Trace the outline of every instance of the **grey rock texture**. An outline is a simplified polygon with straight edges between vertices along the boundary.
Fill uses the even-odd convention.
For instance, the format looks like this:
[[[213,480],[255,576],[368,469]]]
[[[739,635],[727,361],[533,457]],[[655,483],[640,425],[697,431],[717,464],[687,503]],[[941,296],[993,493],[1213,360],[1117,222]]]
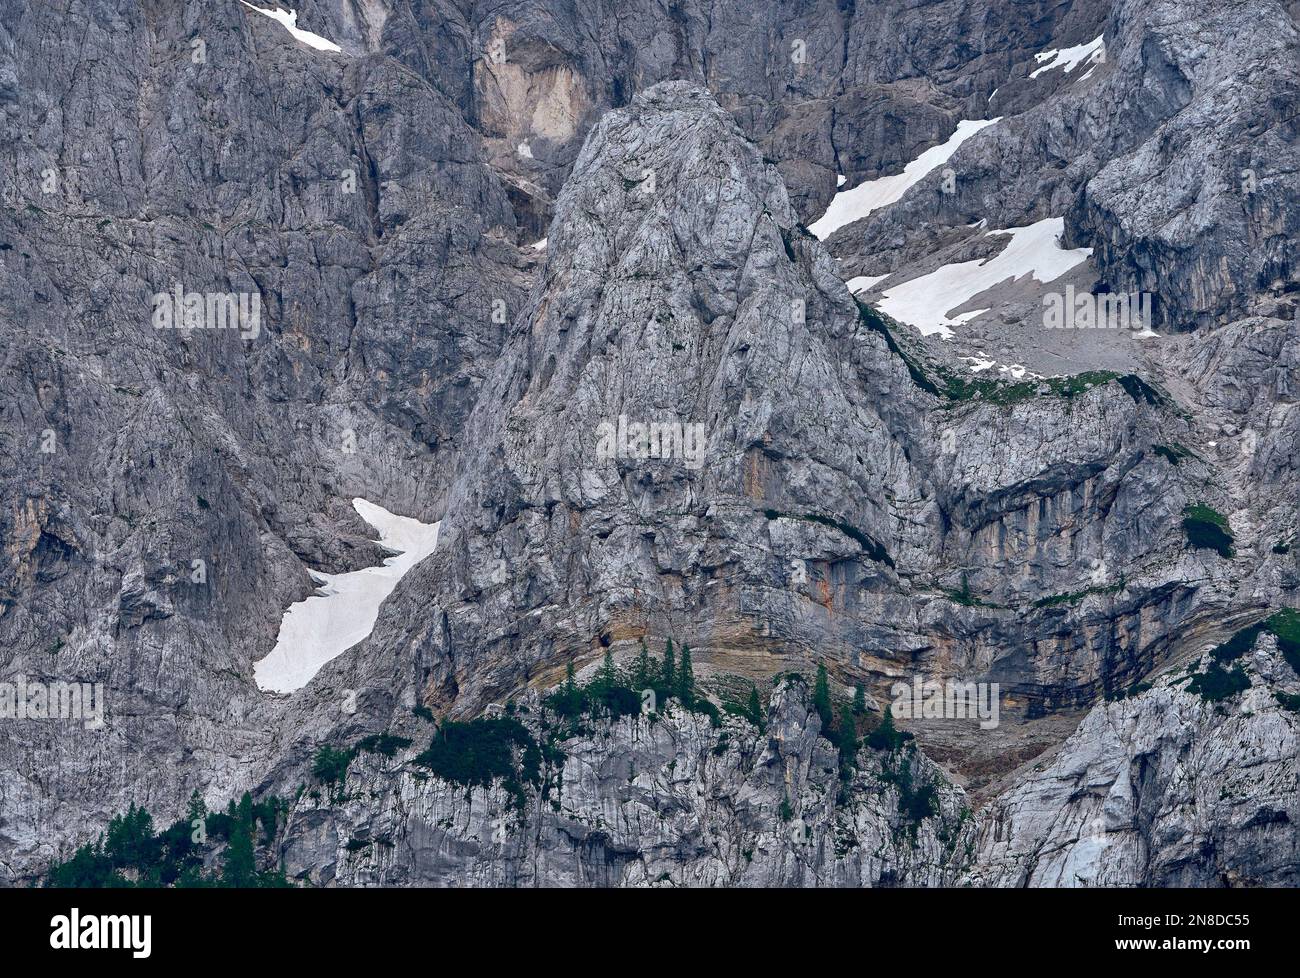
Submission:
[[[1188,500],[1175,468],[1151,449],[1166,427],[1175,441],[1187,427],[1168,402],[1104,382],[1065,396],[1035,392],[1010,403],[948,402],[924,390],[849,298],[820,248],[798,232],[777,176],[701,89],[678,83],[657,87],[605,118],[591,136],[561,199],[543,275],[470,423],[472,450],[453,488],[440,550],[404,580],[384,610],[351,682],[370,688],[414,687],[407,697],[469,715],[578,658],[656,634],[687,638],[715,667],[774,671],[781,655],[824,656],[842,680],[886,686],[910,666],[938,674],[975,674],[1017,689],[1028,713],[1086,702],[1107,687],[1136,680],[1215,586],[1235,587],[1222,562],[1186,553],[1178,519]],[[707,442],[700,469],[676,460],[599,457],[599,431],[620,419],[699,423]],[[962,604],[950,596],[964,585],[974,597]],[[1200,593],[1185,585],[1189,575],[1206,582]]]
[[[466,789],[428,776],[406,756],[361,755],[338,795],[302,796],[291,814],[280,843],[287,874],[317,886],[447,885],[466,886],[952,886],[973,852],[975,826],[961,789],[952,787],[920,752],[887,755],[863,749],[857,773],[842,791],[836,750],[820,734],[803,682],[786,682],[774,693],[763,731],[730,716],[716,729],[706,717],[671,706],[661,715],[591,721],[586,732],[559,742],[565,760],[547,772],[548,795],[530,789],[521,806],[503,787]],[[909,789],[936,788],[935,814],[916,822],[902,808],[896,773],[906,763]],[[524,722],[537,731],[535,697]]]
[[[274,22],[235,3],[116,12],[101,4],[75,4],[67,10],[6,4],[0,14],[8,74],[22,83],[4,90],[0,247],[3,412],[0,592],[4,674],[105,682],[113,723],[98,734],[54,724],[0,725],[6,761],[0,774],[0,866],[52,855],[61,841],[134,799],[161,809],[180,808],[193,785],[213,786],[213,802],[254,778],[277,710],[252,684],[251,663],[267,653],[284,607],[314,590],[305,568],[339,570],[374,564],[380,555],[346,501],[356,494],[433,519],[452,463],[445,448],[460,433],[485,363],[498,352],[503,326],[492,319],[493,302],[519,302],[529,262],[513,248],[514,219],[501,185],[474,152],[475,136],[436,91],[416,90],[392,62],[360,64],[301,48]],[[152,326],[150,296],[178,284],[190,292],[252,292],[262,312],[259,335],[246,340],[231,330],[159,330]],[[67,34],[66,18],[83,25],[54,58],[50,46]]]
[[[1016,227],[1049,217],[1065,217],[1065,246],[1093,248],[1094,290],[1152,294],[1159,330],[1173,332],[1258,314],[1295,317],[1294,211],[1296,127],[1291,114],[1278,107],[1295,104],[1300,37],[1293,14],[1277,1],[1247,7],[1227,1],[1204,4],[1116,2],[1092,31],[1059,37],[1048,48],[1105,35],[1105,61],[1067,74],[1060,67],[1031,79],[1036,62],[1026,59],[979,118],[1002,116],[1002,121],[971,138],[944,167],[953,175],[948,193],[943,171],[932,172],[906,199],[838,232],[830,244],[847,275],[895,273],[882,289],[951,262],[968,260],[990,246],[975,221],[988,228]],[[1032,286],[1027,309],[1002,310],[994,301],[971,302],[971,308],[996,308],[960,347],[962,353],[999,341],[1007,347],[999,358],[1048,374],[1061,372],[1058,344],[1075,338],[1041,330],[1041,285]],[[1071,370],[1108,365],[1109,344],[1094,332],[1095,352],[1079,341],[1067,353]],[[1030,324],[1022,331],[1008,326],[1023,318]]]
[[[1294,716],[1276,704],[1296,683],[1266,637],[1250,658],[1251,689],[1215,708],[1163,678],[1149,691],[1107,704],[1103,697],[1170,670],[1272,609],[1297,604],[1295,218],[1296,5],[1088,0],[735,3],[411,3],[406,0],[320,0],[299,10],[299,25],[340,43],[342,54],[313,51],[245,4],[73,3],[0,7],[0,676],[104,682],[107,727],[0,719],[0,883],[28,882],[134,800],[170,821],[197,786],[214,808],[244,789],[293,797],[317,748],[392,729],[417,739],[407,755],[358,758],[340,804],[299,796],[280,848],[291,874],[320,885],[889,885],[1295,884]],[[821,661],[841,695],[861,683],[877,707],[915,675],[1001,684],[1002,725],[917,721],[914,768],[936,787],[942,812],[909,831],[877,752],[863,750],[848,801],[836,805],[836,757],[795,684],[777,692],[766,729],[682,713],[596,725],[566,741],[559,811],[537,794],[502,840],[508,792],[439,783],[412,762],[431,731],[411,710],[465,719],[510,699],[535,706],[565,670],[672,636],[693,646],[702,676],[760,681]],[[940,345],[854,301],[842,280],[891,271],[895,281],[996,251],[982,230],[1063,216],[1066,246],[1094,249],[1072,285],[1155,292],[1164,336],[1148,341],[1047,337],[1034,321],[1049,283],[1002,283],[968,333]],[[425,521],[443,519],[441,545],[386,600],[373,633],[290,697],[262,694],[252,680],[288,606],[313,592],[309,570],[352,571],[384,556],[348,503],[356,495]],[[955,193],[934,172],[900,200],[819,244],[805,230],[836,190],[897,171],[965,120],[1004,116],[954,155]],[[154,329],[150,297],[176,287],[258,298],[258,332]],[[700,425],[700,463],[601,452],[622,419]],[[1105,367],[1123,375],[984,384],[957,358],[982,348],[1047,376]],[[1181,522],[1189,504],[1220,511],[1233,537],[1230,556],[1191,546]],[[1102,35],[1104,63],[1031,77],[1038,53]],[[785,794],[807,831],[796,844],[778,815]]]
[[[587,133],[605,110],[625,106],[635,93],[665,80],[686,79],[708,87],[753,141],[777,163],[798,214],[810,221],[833,195],[837,172],[858,180],[900,167],[920,150],[947,137],[959,118],[979,118],[989,97],[1011,72],[1062,35],[1093,37],[1106,9],[1104,3],[1045,0],[1007,5],[985,0],[861,3],[815,0],[762,4],[724,0],[689,0],[666,7],[642,1],[570,5],[542,2],[463,5],[392,0],[327,0],[299,16],[353,53],[382,52],[400,60],[459,105],[485,138],[493,165],[507,182],[516,211],[535,238],[543,236],[557,196]]]
[[[1294,826],[1298,816],[1297,734],[1300,715],[1279,705],[1274,694],[1279,688],[1294,694],[1299,685],[1294,672],[1277,653],[1274,638],[1265,635],[1247,663],[1252,687],[1227,703],[1210,703],[1185,689],[1185,674],[1167,673],[1151,690],[1115,703],[1099,703],[1053,757],[1036,763],[1032,771],[982,813],[977,868],[964,882],[974,885],[1059,886],[1294,886],[1300,883],[1300,858]]]
[[[769,542],[780,535],[840,558],[853,577],[893,577],[896,558],[883,551],[873,560],[844,532],[773,514],[818,514],[850,525],[888,551],[894,534],[884,517],[886,483],[905,493],[912,478],[903,445],[891,435],[909,415],[916,427],[917,392],[879,335],[860,328],[857,311],[825,258],[798,229],[779,176],[703,90],[681,82],[657,87],[605,117],[589,139],[559,204],[542,279],[469,424],[472,443],[448,510],[448,534],[435,556],[406,579],[371,637],[371,648],[427,670],[420,696],[462,710],[478,709],[601,636],[628,639],[674,614],[743,636],[758,631],[743,605],[747,588],[785,588],[790,559]],[[705,443],[698,468],[681,459],[600,458],[600,427],[620,420],[698,425]],[[508,569],[504,583],[490,580],[498,559]],[[432,593],[438,597],[425,614],[410,613]],[[698,571],[712,566],[717,598]],[[877,392],[893,395],[882,410]],[[566,591],[581,600],[555,602]]]

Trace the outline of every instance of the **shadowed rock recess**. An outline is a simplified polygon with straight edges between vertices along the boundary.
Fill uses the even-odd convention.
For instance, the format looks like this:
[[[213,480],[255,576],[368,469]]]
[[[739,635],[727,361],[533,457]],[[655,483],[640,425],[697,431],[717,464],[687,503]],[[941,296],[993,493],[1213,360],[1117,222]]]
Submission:
[[[443,4],[391,0],[303,2],[296,24],[342,49],[314,48],[247,4],[0,5],[0,884],[280,880],[309,886],[1292,886],[1300,884],[1300,594],[1300,336],[1296,263],[1300,32],[1294,3],[1215,0],[768,2]],[[968,120],[989,121],[899,197],[817,238],[807,230],[839,194],[897,175]],[[1047,329],[1044,308],[1068,294],[1145,293],[1152,311],[1139,329]],[[328,619],[338,574],[381,603],[369,635],[331,659],[276,639],[292,606],[298,635],[356,634],[358,622]],[[255,329],[159,328],[157,295],[181,292],[255,298]],[[211,842],[144,858],[95,840],[134,804],[179,839],[204,805]],[[1058,221],[1061,233],[998,283],[963,291],[974,263],[1013,253],[1014,230]],[[393,558],[366,512],[434,549],[372,590],[365,571]],[[922,278],[947,302],[950,338],[920,327],[894,289]],[[61,683],[94,685],[103,721],[56,715]],[[254,857],[236,873],[233,834],[260,823]],[[279,684],[263,689],[255,666],[276,649]],[[1036,269],[1066,249],[1080,250],[1055,278]]]

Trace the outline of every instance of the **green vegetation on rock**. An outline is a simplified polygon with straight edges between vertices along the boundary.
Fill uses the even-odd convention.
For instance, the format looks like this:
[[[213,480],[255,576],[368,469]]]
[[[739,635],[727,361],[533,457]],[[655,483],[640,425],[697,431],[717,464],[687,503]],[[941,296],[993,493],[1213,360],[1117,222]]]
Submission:
[[[1189,543],[1193,548],[1213,550],[1221,556],[1229,559],[1234,556],[1233,545],[1234,540],[1226,517],[1207,506],[1198,504],[1188,506],[1184,509],[1182,524]]]
[[[1191,676],[1187,689],[1212,702],[1221,701],[1249,688],[1250,681],[1241,665],[1235,664],[1254,647],[1259,636],[1267,632],[1275,637],[1280,652],[1293,670],[1300,672],[1300,612],[1287,608],[1278,611],[1266,619],[1237,631],[1226,641],[1211,650],[1209,664],[1205,671]]]
[[[1076,603],[1089,596],[1115,594],[1121,592],[1127,586],[1125,577],[1121,574],[1121,579],[1114,584],[1084,589],[1080,591],[1053,595],[1035,601],[1032,606],[1036,609]]]
[[[907,349],[898,337],[907,335],[898,323],[855,296],[859,321],[868,329],[882,336],[890,352],[902,360],[917,387],[937,397],[955,402],[978,401],[1005,406],[1013,406],[1041,396],[1070,399],[1115,381],[1135,402],[1159,406],[1167,403],[1167,398],[1152,386],[1133,374],[1122,375],[1113,371],[1090,371],[1070,376],[1029,380],[1011,383],[1002,380],[978,378],[956,373],[948,368],[931,364],[927,367],[925,355],[919,350]]]
[[[499,780],[520,807],[525,802],[524,784],[543,787],[542,768],[543,760],[556,761],[553,752],[546,751],[521,722],[510,716],[476,718],[467,722],[445,721],[435,734],[428,748],[415,758],[416,763],[428,768],[436,776],[451,783],[471,787],[488,787]]]
[[[912,734],[897,729],[892,716],[892,711],[891,707],[886,707],[880,724],[871,732],[866,741],[867,745],[874,750],[890,752],[897,750],[913,738]]]
[[[907,833],[914,839],[921,822],[939,813],[938,796],[934,785],[930,783],[918,784],[912,769],[913,749],[890,754],[882,769],[881,779],[885,783],[895,786],[898,791],[898,812]]]
[[[256,803],[246,791],[237,804],[231,800],[224,812],[209,813],[197,791],[191,795],[187,817],[156,833],[150,812],[132,804],[127,812],[113,817],[105,835],[78,848],[69,859],[51,864],[44,885],[56,888],[125,888],[198,887],[259,888],[290,886],[281,870],[258,870],[257,847],[272,842],[282,815],[289,809],[287,803],[273,796]],[[223,844],[219,872],[204,868],[216,859],[219,844]],[[263,827],[260,843],[256,827]]]
[[[1286,710],[1293,713],[1300,713],[1300,695],[1277,692],[1274,697],[1280,705]]]
[[[1225,669],[1217,662],[1212,661],[1205,672],[1193,675],[1188,685],[1188,691],[1199,695],[1206,701],[1217,702],[1230,698],[1250,688],[1249,678],[1240,666],[1234,666],[1230,669]]]
[[[1170,445],[1157,444],[1152,446],[1153,453],[1164,458],[1172,464],[1176,466],[1181,464],[1184,459],[1192,457],[1192,453],[1182,445],[1176,444]]]

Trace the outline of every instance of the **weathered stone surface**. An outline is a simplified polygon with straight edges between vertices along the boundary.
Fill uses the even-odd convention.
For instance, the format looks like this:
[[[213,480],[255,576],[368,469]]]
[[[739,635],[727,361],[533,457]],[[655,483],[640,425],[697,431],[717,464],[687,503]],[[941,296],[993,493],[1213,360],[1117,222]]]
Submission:
[[[848,805],[835,805],[835,753],[789,688],[777,696],[766,735],[730,718],[722,736],[695,714],[599,725],[568,742],[561,812],[533,797],[524,835],[494,838],[505,793],[418,780],[410,756],[355,761],[343,805],[299,799],[282,849],[293,872],[320,884],[569,883],[741,885],[1294,883],[1294,716],[1269,703],[1296,683],[1265,638],[1251,660],[1252,690],[1215,709],[1167,683],[1109,705],[1101,699],[1184,660],[1270,609],[1297,603],[1295,181],[1296,5],[1133,0],[734,3],[490,5],[324,0],[300,11],[300,24],[340,43],[341,55],[310,50],[246,4],[101,4],[76,0],[63,10],[9,4],[0,18],[0,675],[105,682],[107,727],[0,720],[0,882],[28,881],[134,800],[170,820],[197,786],[214,806],[244,789],[293,795],[319,746],[386,730],[429,732],[412,707],[465,718],[508,698],[534,703],[565,668],[672,635],[693,644],[702,673],[760,679],[820,660],[842,692],[860,682],[878,706],[914,675],[1000,683],[1005,699],[1000,728],[917,722],[917,768],[936,784],[943,815],[899,836],[898,801],[867,750]],[[840,280],[891,271],[895,280],[997,251],[983,230],[1064,216],[1067,245],[1094,248],[1072,285],[1154,291],[1172,336],[1130,345],[1046,338],[1033,321],[1049,283],[1003,283],[967,335],[942,348],[857,306]],[[356,570],[383,556],[348,504],[354,495],[443,526],[443,543],[386,601],[374,633],[290,697],[263,695],[251,679],[288,605],[312,592],[309,570]],[[1004,116],[952,158],[956,193],[943,193],[940,174],[821,245],[804,232],[837,188],[896,172],[964,120]],[[257,296],[259,334],[154,329],[150,296],[177,287]],[[597,455],[602,427],[622,418],[703,425],[702,464]],[[959,389],[979,348],[1046,374],[1103,366],[1144,378]],[[1231,557],[1190,547],[1181,519],[1192,503],[1223,512],[1234,538]],[[1035,54],[1104,36],[1105,63],[1032,77]],[[773,819],[785,787],[812,840],[796,845]],[[1078,828],[1102,812],[1108,844],[1079,843]]]
[[[601,886],[798,886],[953,885],[972,852],[975,826],[964,798],[920,752],[859,752],[859,769],[841,793],[838,754],[819,734],[820,722],[809,707],[806,687],[798,681],[783,685],[773,696],[764,730],[730,716],[716,729],[705,716],[683,712],[674,702],[662,715],[588,721],[586,732],[558,743],[566,759],[548,774],[548,795],[530,789],[521,807],[503,787],[467,789],[430,776],[410,760],[417,747],[392,759],[366,754],[352,766],[339,796],[300,797],[281,842],[287,874],[318,885]],[[909,790],[935,787],[935,814],[915,822],[901,807],[896,772],[906,763]],[[539,735],[534,697],[522,719]]]
[[[1185,675],[1170,671],[1151,690],[1114,703],[1099,703],[1053,757],[1043,761],[982,813],[976,868],[966,881],[975,885],[1054,886],[1295,886],[1300,880],[1295,824],[1298,817],[1297,734],[1300,716],[1278,705],[1275,690],[1297,691],[1300,682],[1276,650],[1275,639],[1265,635],[1246,662],[1252,688],[1224,703],[1211,703],[1185,689]]]

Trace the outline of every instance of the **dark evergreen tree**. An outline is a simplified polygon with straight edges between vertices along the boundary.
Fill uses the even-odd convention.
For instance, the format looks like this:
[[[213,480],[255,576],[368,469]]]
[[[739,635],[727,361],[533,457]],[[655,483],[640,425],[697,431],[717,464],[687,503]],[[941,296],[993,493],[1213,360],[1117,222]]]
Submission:
[[[223,859],[222,885],[229,887],[255,887],[257,880],[254,846],[254,819],[251,795],[246,791],[241,799],[231,826],[229,840]]]
[[[857,767],[857,756],[860,746],[857,736],[856,723],[849,704],[843,704],[840,711],[838,727],[836,733],[836,743],[839,754],[839,768],[841,783],[838,800],[841,804],[848,802],[848,788]]]
[[[756,685],[751,684],[751,688],[748,699],[746,710],[747,717],[756,725],[761,727],[763,720],[763,714],[761,702]]]
[[[865,694],[863,684],[856,684],[852,708],[854,716],[863,716],[866,711]]]
[[[820,719],[823,733],[827,732],[831,729],[833,716],[828,677],[824,664],[819,663],[816,674],[813,698],[813,705]]]
[[[152,818],[147,810],[132,803],[126,813],[115,816],[110,822],[104,847],[104,852],[116,867],[131,867],[143,870],[154,862],[158,847],[155,841]]]
[[[77,849],[71,859],[65,862],[57,862],[51,866],[46,885],[55,888],[125,888],[131,886],[130,882],[113,868],[111,859],[102,852],[102,837],[98,842],[86,844]]]
[[[207,810],[205,802],[196,787],[192,792],[189,800],[187,812],[187,819],[190,821],[191,825],[206,818]]]
[[[892,715],[891,707],[886,707],[881,723],[867,738],[867,743],[872,749],[890,751],[896,750],[906,740],[910,739],[911,735],[897,730]]]
[[[618,685],[618,677],[613,657],[612,651],[606,650],[601,668],[597,677],[597,682],[600,692],[606,692]]]
[[[559,695],[552,698],[552,705],[561,715],[572,718],[576,717],[581,714],[583,705],[582,692],[576,681],[575,664],[571,661],[565,664],[565,680],[559,691]]]
[[[859,747],[856,732],[856,722],[849,705],[845,704],[841,708],[837,732],[838,744],[842,760],[847,757],[851,761],[855,756]]]
[[[651,666],[647,647],[643,638],[641,644],[640,651],[636,662],[634,678],[635,688],[639,691],[648,688],[652,681]]]
[[[335,786],[342,787],[346,780],[347,769],[354,756],[351,750],[323,745],[314,757],[313,774],[323,785],[328,786],[333,794]],[[228,810],[226,814],[232,817],[234,813]]]
[[[670,694],[675,690],[676,676],[675,654],[671,637],[667,642],[660,680],[666,694]]]
[[[677,670],[677,679],[675,691],[678,698],[684,706],[691,707],[694,702],[694,686],[693,667],[689,645],[683,644],[680,663]]]

